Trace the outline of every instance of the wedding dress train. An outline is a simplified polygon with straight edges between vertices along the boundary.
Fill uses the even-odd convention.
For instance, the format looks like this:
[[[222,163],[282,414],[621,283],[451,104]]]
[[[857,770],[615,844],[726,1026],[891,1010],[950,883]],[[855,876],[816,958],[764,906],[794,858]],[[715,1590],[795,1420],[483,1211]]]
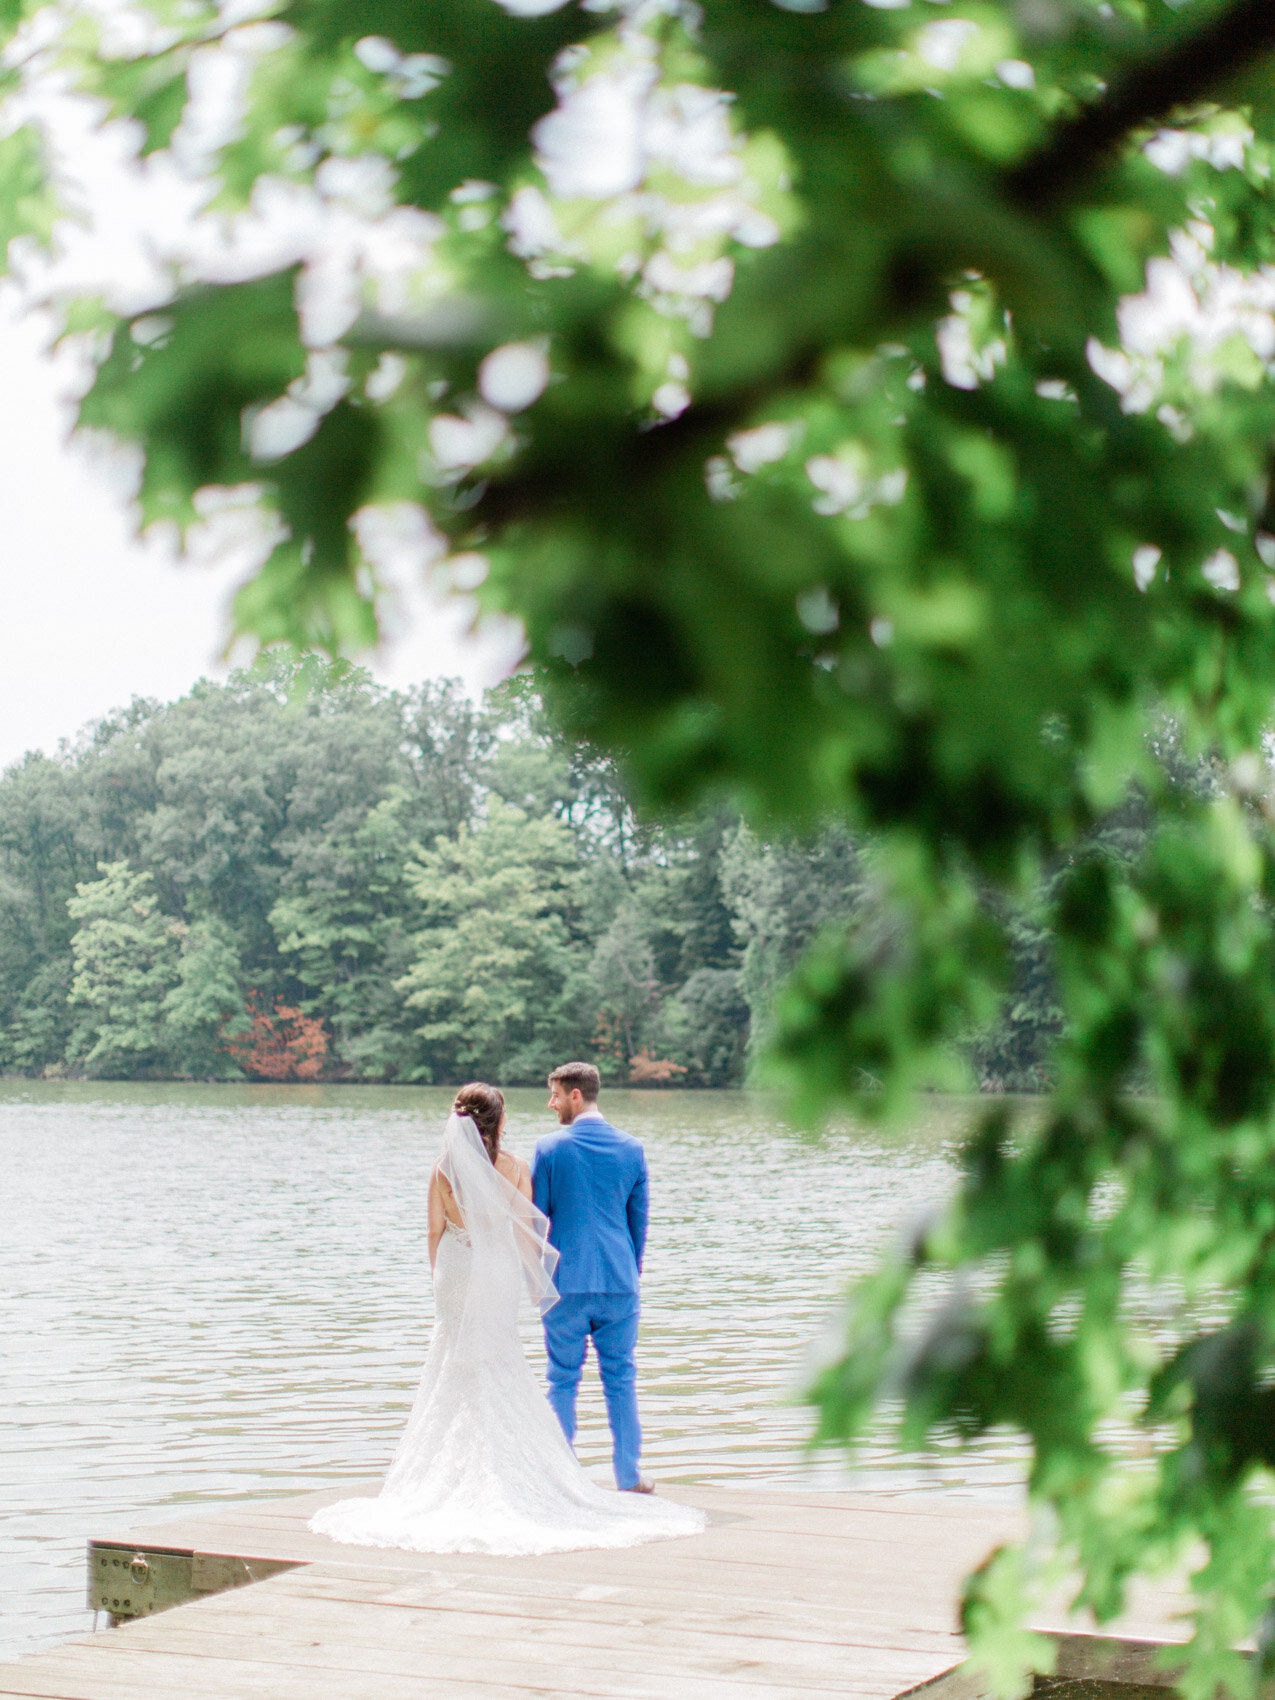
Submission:
[[[526,1285],[543,1310],[557,1297],[550,1280],[556,1256],[545,1237],[545,1218],[490,1164],[471,1119],[451,1117],[441,1164],[466,1220],[464,1230],[449,1221],[439,1245],[434,1273],[435,1328],[411,1414],[378,1496],[341,1500],[311,1518],[310,1529],[344,1543],[429,1552],[482,1552],[509,1555],[623,1546],[699,1532],[705,1525],[704,1513],[657,1497],[615,1493],[597,1486],[584,1474],[525,1358],[517,1327],[520,1290]]]

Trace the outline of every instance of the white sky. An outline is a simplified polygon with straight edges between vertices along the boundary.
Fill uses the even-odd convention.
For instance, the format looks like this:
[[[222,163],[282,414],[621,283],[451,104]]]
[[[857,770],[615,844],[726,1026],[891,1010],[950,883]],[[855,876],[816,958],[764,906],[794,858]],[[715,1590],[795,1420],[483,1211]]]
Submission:
[[[68,443],[71,407],[64,399],[68,376],[44,351],[42,321],[19,318],[4,294],[0,296],[0,770],[35,748],[51,754],[87,722],[140,695],[168,700],[184,693],[201,675],[224,677],[229,602],[242,568],[178,565],[170,548],[137,540],[119,478],[82,448]],[[515,642],[506,630],[471,636],[472,607],[459,597],[443,602],[422,587],[402,610],[403,635],[370,662],[383,683],[403,686],[431,677],[460,676],[474,691],[494,682],[516,661]]]

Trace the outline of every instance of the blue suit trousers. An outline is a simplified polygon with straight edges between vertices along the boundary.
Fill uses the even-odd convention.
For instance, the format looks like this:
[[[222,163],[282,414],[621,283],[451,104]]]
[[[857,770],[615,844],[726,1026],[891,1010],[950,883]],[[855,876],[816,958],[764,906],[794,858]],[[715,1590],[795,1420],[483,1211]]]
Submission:
[[[600,1371],[613,1443],[613,1465],[617,1489],[630,1489],[638,1485],[641,1436],[637,1407],[635,1353],[639,1319],[639,1296],[635,1293],[564,1293],[543,1318],[548,1362],[549,1399],[569,1442],[574,1442],[576,1427],[576,1399],[588,1341],[592,1337]]]

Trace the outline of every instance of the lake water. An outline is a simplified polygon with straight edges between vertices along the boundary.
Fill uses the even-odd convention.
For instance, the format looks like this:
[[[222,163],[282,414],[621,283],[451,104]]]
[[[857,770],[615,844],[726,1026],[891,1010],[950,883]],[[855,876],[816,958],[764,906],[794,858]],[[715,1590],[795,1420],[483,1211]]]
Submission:
[[[435,1089],[280,1086],[153,1086],[0,1081],[0,1660],[91,1628],[84,1602],[85,1540],[204,1503],[292,1493],[384,1470],[409,1406],[432,1322],[425,1226],[426,1184],[452,1094]],[[647,1468],[660,1482],[753,1483],[944,1491],[1000,1497],[1017,1493],[1023,1464],[1015,1442],[927,1461],[898,1458],[882,1441],[867,1445],[851,1471],[839,1455],[809,1453],[810,1413],[795,1400],[804,1361],[845,1284],[901,1226],[951,1187],[951,1148],[973,1107],[967,1100],[930,1100],[906,1135],[848,1127],[813,1140],[785,1128],[774,1100],[737,1092],[608,1092],[610,1118],[645,1141],[652,1175],[652,1232],[645,1277],[639,1380]],[[600,1389],[591,1368],[582,1389],[579,1455],[601,1473],[610,1459]],[[541,1091],[511,1093],[508,1144],[525,1155],[550,1124]],[[524,1331],[538,1370],[544,1361],[536,1325]]]

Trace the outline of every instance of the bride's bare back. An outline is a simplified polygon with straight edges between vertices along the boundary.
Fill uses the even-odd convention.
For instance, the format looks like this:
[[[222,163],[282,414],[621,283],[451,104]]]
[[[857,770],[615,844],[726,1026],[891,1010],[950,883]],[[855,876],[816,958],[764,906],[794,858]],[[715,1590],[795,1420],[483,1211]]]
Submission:
[[[429,1252],[431,1268],[436,1264],[438,1247],[449,1221],[460,1230],[465,1228],[464,1218],[448,1180],[436,1166],[431,1177],[428,1200]],[[493,1167],[528,1200],[532,1199],[531,1167],[523,1158],[499,1149]]]

